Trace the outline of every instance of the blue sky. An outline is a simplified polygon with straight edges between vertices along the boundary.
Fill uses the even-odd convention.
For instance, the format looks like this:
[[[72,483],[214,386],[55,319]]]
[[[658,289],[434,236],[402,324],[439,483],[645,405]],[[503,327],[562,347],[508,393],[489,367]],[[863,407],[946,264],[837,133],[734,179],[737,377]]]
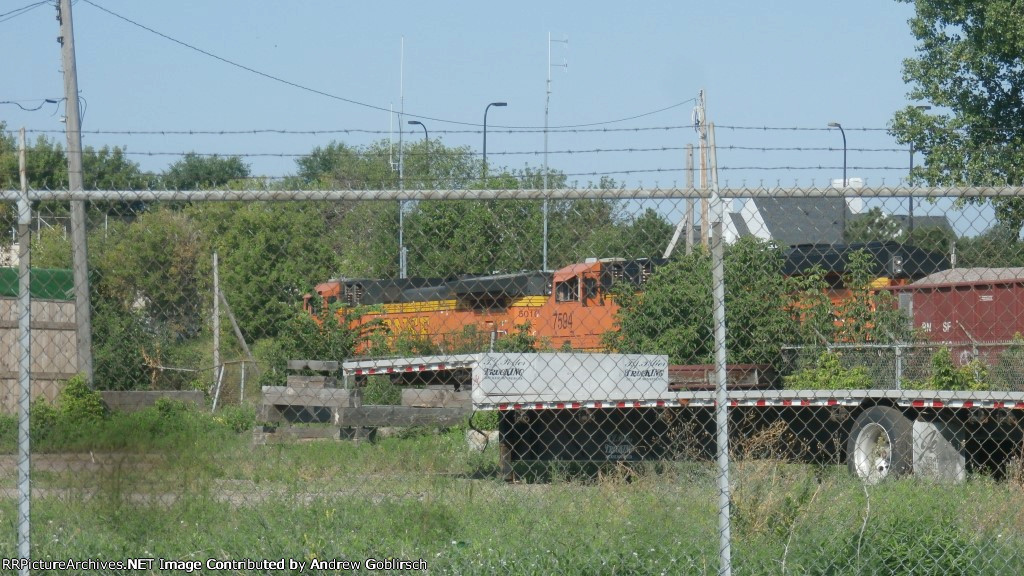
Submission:
[[[335,140],[361,145],[385,137],[400,124],[387,110],[405,108],[405,120],[421,118],[433,139],[481,151],[483,112],[488,102],[508,101],[488,114],[488,159],[491,166],[542,166],[543,132],[509,133],[510,128],[543,127],[549,34],[558,41],[550,44],[552,67],[549,118],[549,163],[583,186],[605,174],[628,186],[663,187],[685,184],[683,147],[698,141],[690,122],[694,99],[702,88],[707,94],[707,119],[716,124],[721,185],[821,186],[842,174],[842,137],[825,126],[832,121],[842,122],[847,136],[849,177],[864,177],[869,185],[898,184],[908,168],[909,153],[884,131],[894,111],[908,103],[901,75],[902,60],[915,54],[907,23],[913,6],[889,0],[842,3],[807,1],[763,2],[515,2],[287,2],[78,0],[73,7],[86,146],[122,145],[144,169],[159,171],[186,152],[245,155],[255,175],[282,176],[295,172],[294,156]],[[0,17],[0,35],[7,57],[0,60],[0,99],[34,107],[41,99],[62,97],[57,21],[51,2],[13,17]],[[12,130],[24,126],[62,141],[61,110],[51,104],[31,113],[0,104],[0,117]],[[221,135],[95,134],[88,131],[241,131],[263,129],[294,131],[354,130],[346,134],[255,134]],[[109,14],[104,9],[217,56],[329,96],[288,85],[200,53]],[[0,15],[34,3],[29,0],[0,0]],[[422,128],[408,125],[407,139],[421,139]],[[586,129],[558,128],[594,124]]]

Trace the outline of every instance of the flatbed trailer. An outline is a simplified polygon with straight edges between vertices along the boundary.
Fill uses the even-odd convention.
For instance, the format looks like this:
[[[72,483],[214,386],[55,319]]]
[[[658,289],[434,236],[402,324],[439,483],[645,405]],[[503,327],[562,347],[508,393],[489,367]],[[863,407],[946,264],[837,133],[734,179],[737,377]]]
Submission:
[[[633,462],[714,457],[716,393],[712,390],[672,390],[669,374],[673,371],[665,356],[591,353],[484,353],[467,355],[369,360],[343,363],[346,378],[370,374],[428,374],[433,382],[464,388],[470,381],[474,410],[499,412],[499,447],[502,470],[510,478],[519,462]],[[731,448],[754,455],[848,464],[849,472],[871,483],[892,475],[914,474],[959,481],[972,470],[1004,472],[1008,463],[1020,458],[1024,426],[1024,392],[981,392],[875,389],[853,390],[789,390],[774,388],[727,390]]]

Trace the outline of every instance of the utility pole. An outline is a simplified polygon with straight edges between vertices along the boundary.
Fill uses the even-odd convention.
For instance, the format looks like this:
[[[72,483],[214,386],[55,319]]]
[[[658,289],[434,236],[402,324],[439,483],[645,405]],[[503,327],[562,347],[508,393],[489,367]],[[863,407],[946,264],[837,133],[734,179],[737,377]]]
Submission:
[[[59,0],[58,19],[61,27],[59,41],[62,48],[62,56],[65,96],[69,194],[83,191],[81,127],[81,118],[79,106],[77,72],[75,57],[71,0]],[[85,205],[83,200],[71,200],[71,229],[73,277],[75,294],[78,365],[78,371],[83,374],[89,384],[93,386],[93,362],[91,348],[91,308],[89,290]]]
[[[695,202],[693,198],[687,198],[686,202],[685,217],[685,253],[688,255],[692,254],[694,241],[693,234],[694,230],[693,221],[695,206]],[[694,186],[694,160],[693,145],[688,143],[686,153],[686,185],[688,190],[692,190]]]
[[[552,42],[550,30],[548,36],[548,53],[545,110],[544,141],[544,154],[543,183],[544,197],[542,210],[543,214],[543,242],[542,271],[548,271],[548,227],[549,201],[547,197],[548,185],[548,119],[551,90],[551,44]],[[568,44],[568,39],[555,41]],[[567,69],[567,62],[560,65],[556,65]]]
[[[706,102],[704,90],[700,90],[698,97],[698,104],[694,114],[695,127],[699,135],[699,165],[700,190],[706,191],[708,187],[707,174],[708,137],[705,119],[705,110]],[[700,228],[702,244],[706,249],[709,245],[709,237],[710,233],[709,224],[709,202],[707,198],[701,198],[701,221]]]

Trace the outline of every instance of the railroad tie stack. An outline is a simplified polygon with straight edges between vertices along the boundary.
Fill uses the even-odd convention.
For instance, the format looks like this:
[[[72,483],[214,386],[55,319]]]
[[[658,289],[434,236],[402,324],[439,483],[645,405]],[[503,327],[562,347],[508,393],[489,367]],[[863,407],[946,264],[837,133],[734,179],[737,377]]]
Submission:
[[[367,405],[363,403],[363,389],[339,387],[338,373],[340,363],[330,361],[290,360],[288,364],[287,386],[264,386],[260,414],[260,425],[254,430],[254,443],[263,444],[269,441],[315,439],[374,440],[378,428],[387,427],[436,426],[445,427],[461,424],[472,411],[472,407],[469,391],[456,391],[451,385],[428,385],[424,388],[402,388],[400,405]],[[326,424],[329,426],[306,426],[306,424]]]

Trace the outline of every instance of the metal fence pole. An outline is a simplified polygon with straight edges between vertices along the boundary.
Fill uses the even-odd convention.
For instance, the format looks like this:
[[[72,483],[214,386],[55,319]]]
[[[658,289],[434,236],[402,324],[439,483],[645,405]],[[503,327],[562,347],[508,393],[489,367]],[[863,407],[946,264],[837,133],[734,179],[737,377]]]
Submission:
[[[28,199],[26,157],[25,128],[20,129],[20,145],[19,162],[22,196],[18,203],[19,259],[18,337],[20,345],[19,356],[18,448],[18,555],[21,559],[28,560],[30,556],[30,534],[31,530],[30,513],[31,488],[30,477],[30,463],[31,345],[30,323],[31,317],[30,272],[30,239],[31,209]],[[18,573],[27,576],[29,572],[27,568],[21,568]]]
[[[718,195],[717,169],[714,139],[714,125],[710,123],[709,128],[711,162],[712,190],[711,204],[713,308],[715,373],[716,377],[716,444],[718,469],[719,515],[719,574],[725,576],[731,575],[731,536],[729,468],[728,404],[726,362],[726,344],[723,223],[724,215],[724,202]]]

